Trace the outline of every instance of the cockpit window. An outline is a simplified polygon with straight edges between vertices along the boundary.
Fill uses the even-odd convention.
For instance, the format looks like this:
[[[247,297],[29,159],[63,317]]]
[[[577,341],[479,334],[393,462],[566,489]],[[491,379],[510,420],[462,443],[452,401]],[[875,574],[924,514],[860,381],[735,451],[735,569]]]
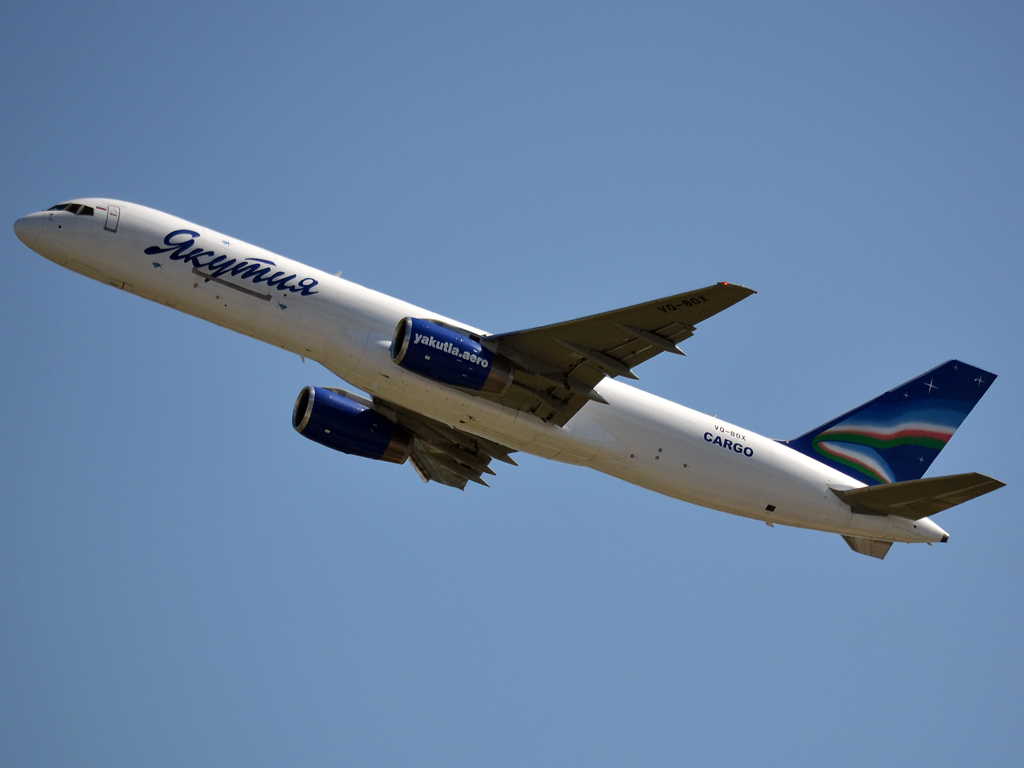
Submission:
[[[94,215],[94,210],[92,207],[80,204],[67,203],[56,205],[47,210],[50,211],[66,211],[73,214],[92,216]]]

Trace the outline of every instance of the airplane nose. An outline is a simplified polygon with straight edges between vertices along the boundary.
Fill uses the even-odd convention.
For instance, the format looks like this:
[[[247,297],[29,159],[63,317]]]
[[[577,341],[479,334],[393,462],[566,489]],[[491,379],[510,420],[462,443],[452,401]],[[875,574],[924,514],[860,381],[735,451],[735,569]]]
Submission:
[[[33,248],[39,236],[42,226],[42,218],[36,215],[30,215],[21,218],[16,221],[14,225],[14,231],[18,238],[29,248]]]

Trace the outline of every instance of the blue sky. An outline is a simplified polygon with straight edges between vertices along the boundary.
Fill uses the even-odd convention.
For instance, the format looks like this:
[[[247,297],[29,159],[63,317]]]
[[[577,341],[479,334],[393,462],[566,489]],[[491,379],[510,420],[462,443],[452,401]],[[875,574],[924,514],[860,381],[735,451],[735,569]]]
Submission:
[[[1024,760],[1020,471],[1024,106],[1024,15],[1019,4],[518,4],[106,4],[9,7],[1,33],[0,205],[8,221],[75,196],[111,196],[160,208],[494,332],[537,326],[729,280],[761,292],[702,326],[682,358],[662,356],[640,368],[640,387],[772,437],[791,438],[954,356],[1001,375],[929,473],[982,471],[1009,487],[936,517],[952,538],[940,547],[896,545],[883,563],[852,553],[838,536],[762,525],[684,504],[585,470],[522,456],[519,468],[500,466],[490,489],[424,486],[412,470],[336,454],[294,434],[288,419],[301,387],[337,381],[318,365],[64,271],[26,250],[9,229],[1,244],[7,291],[0,305],[0,393],[6,406],[0,438],[0,763],[11,765],[864,765],[1018,765]]]

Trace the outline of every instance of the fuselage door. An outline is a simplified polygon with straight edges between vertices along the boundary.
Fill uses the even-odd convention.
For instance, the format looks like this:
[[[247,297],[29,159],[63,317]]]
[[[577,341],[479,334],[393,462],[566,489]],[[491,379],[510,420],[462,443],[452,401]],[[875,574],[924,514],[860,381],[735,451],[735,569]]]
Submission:
[[[114,232],[117,230],[119,219],[119,206],[108,206],[105,227],[105,229]]]

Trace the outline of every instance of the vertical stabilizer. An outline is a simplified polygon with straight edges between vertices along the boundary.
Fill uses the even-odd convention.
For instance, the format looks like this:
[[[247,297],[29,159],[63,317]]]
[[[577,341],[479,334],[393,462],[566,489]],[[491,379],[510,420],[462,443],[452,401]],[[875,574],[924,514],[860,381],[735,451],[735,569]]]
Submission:
[[[951,360],[857,408],[791,441],[781,441],[786,445],[870,485],[920,479],[959,426],[995,380],[996,375],[956,360]]]

